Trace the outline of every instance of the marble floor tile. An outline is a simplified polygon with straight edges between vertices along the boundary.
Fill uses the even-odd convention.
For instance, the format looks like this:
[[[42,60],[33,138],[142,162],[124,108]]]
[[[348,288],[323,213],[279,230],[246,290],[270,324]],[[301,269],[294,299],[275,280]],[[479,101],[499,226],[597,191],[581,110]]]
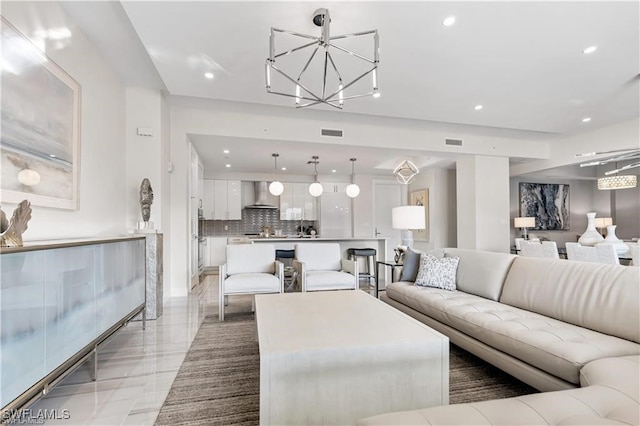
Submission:
[[[211,274],[188,297],[172,298],[165,302],[163,315],[156,320],[148,321],[144,331],[140,321],[133,321],[119,331],[99,349],[98,360],[97,381],[91,381],[88,365],[82,365],[51,390],[47,395],[30,407],[32,414],[42,410],[53,410],[57,413],[68,413],[68,418],[50,419],[40,423],[47,425],[153,425],[189,348],[205,316],[217,312],[217,276]],[[250,301],[240,299],[231,302],[229,309],[236,311],[252,308]]]

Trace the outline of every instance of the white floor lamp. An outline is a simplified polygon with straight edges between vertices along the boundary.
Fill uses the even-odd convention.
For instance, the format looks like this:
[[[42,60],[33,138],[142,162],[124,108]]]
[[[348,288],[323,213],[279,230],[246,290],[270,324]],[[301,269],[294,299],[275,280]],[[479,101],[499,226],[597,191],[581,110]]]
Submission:
[[[417,229],[425,229],[426,225],[425,220],[425,211],[424,206],[401,206],[392,208],[392,228],[402,230],[401,239],[401,244],[407,247],[413,247],[413,237],[412,230]]]

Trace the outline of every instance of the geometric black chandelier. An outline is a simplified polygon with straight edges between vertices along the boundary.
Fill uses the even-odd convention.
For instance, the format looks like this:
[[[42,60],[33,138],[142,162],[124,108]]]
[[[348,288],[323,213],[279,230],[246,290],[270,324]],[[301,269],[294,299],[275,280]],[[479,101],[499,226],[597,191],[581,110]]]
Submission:
[[[330,36],[330,18],[328,9],[320,8],[313,13],[313,23],[322,29],[319,37],[271,27],[269,42],[269,56],[266,61],[265,68],[266,89],[268,93],[295,98],[295,107],[300,108],[321,104],[329,105],[341,110],[345,100],[369,96],[379,97],[377,68],[379,60],[379,47],[377,30],[373,30],[344,35]],[[372,59],[362,54],[356,53],[356,48],[361,47],[366,38],[373,35],[373,49],[370,45],[366,50],[373,53]],[[276,34],[283,44],[289,43],[282,52],[276,52]],[[371,88],[363,87],[364,77],[371,75]],[[353,47],[344,47],[351,42]],[[272,90],[272,84],[279,87]],[[304,40],[300,46],[300,39]]]

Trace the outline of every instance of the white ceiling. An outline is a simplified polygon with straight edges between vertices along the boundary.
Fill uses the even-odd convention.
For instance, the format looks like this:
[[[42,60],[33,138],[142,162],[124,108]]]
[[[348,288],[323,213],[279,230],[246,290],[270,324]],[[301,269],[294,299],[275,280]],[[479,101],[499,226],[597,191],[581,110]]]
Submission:
[[[573,1],[451,2],[422,1],[400,2],[270,1],[250,2],[195,1],[123,1],[118,2],[68,2],[63,5],[112,62],[116,61],[123,80],[140,84],[140,75],[145,75],[148,87],[163,86],[173,95],[293,107],[291,99],[266,94],[263,68],[268,54],[268,36],[271,26],[309,34],[320,33],[310,20],[316,8],[326,7],[331,11],[331,35],[378,29],[380,38],[379,82],[381,97],[347,101],[342,112],[423,120],[558,134],[575,134],[640,116],[639,74],[640,68],[640,3],[636,1],[616,2]],[[360,149],[358,153],[340,153],[343,163],[350,155],[362,158],[363,163],[387,160],[390,152]],[[330,157],[327,147],[302,146],[301,156]],[[220,149],[225,141],[201,135],[196,138],[198,149],[209,143]],[[442,20],[451,15],[456,16],[456,23],[450,27],[442,26]],[[597,50],[590,55],[582,54],[583,49],[596,44]],[[348,71],[350,63],[337,63],[338,69]],[[214,73],[212,81],[204,78],[205,71]],[[96,16],[104,23],[109,25],[96,25]],[[480,111],[473,109],[478,103],[484,106]],[[116,28],[119,36],[108,29]]]

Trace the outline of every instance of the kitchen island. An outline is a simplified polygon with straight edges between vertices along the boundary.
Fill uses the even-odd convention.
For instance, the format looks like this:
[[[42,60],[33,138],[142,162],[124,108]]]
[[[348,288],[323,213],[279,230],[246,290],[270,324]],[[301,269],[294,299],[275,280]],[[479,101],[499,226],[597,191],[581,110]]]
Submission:
[[[248,238],[254,243],[259,244],[273,244],[276,249],[291,250],[295,248],[295,244],[338,243],[340,246],[343,258],[347,258],[347,249],[352,248],[374,248],[377,252],[377,260],[384,260],[392,258],[393,254],[393,247],[387,247],[387,239],[383,238],[356,238],[337,237],[333,238],[327,237],[285,237],[281,236],[265,237],[252,236]],[[208,260],[205,265],[207,271],[217,271],[217,267],[226,261],[226,247],[228,238],[235,238],[232,236],[227,237],[207,237],[207,247],[209,251],[206,256]],[[363,264],[361,260],[360,264],[362,269]],[[376,272],[371,271],[372,275]]]
[[[309,237],[253,237],[249,239],[254,243],[269,243],[274,245],[276,249],[294,249],[295,244],[331,243],[339,243],[344,259],[347,257],[347,249],[352,248],[373,248],[377,250],[377,260],[385,260],[389,255],[387,253],[387,240],[383,238],[333,238],[317,237],[313,238]]]

